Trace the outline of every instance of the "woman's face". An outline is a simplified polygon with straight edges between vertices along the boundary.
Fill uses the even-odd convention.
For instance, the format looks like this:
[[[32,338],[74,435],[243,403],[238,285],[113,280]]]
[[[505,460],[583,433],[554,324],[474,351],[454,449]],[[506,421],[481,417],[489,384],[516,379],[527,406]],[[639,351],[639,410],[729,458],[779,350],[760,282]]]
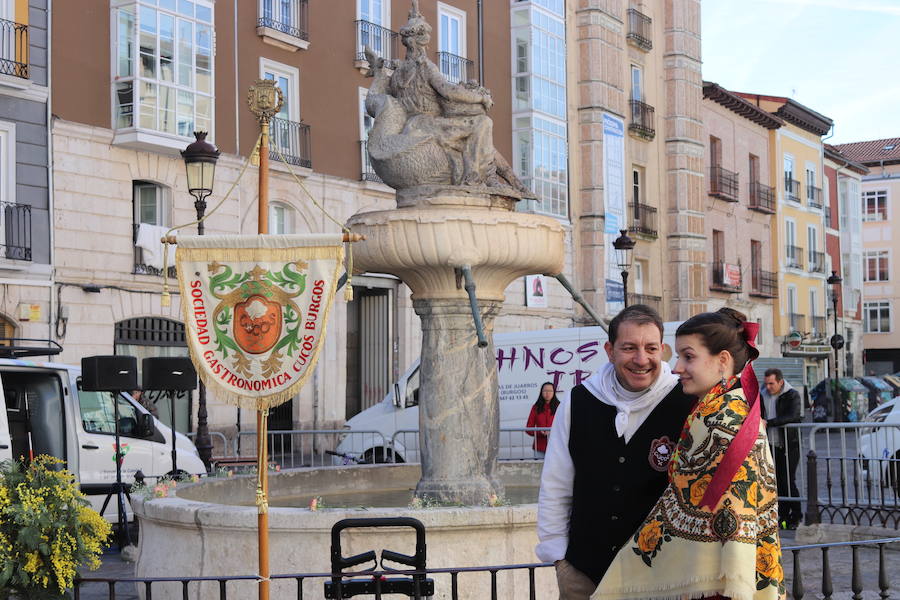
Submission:
[[[675,345],[678,359],[673,372],[679,376],[683,389],[686,394],[702,397],[725,376],[731,374],[725,372],[722,354],[712,355],[702,342],[702,338],[696,334],[691,334],[677,337]]]
[[[541,397],[545,402],[549,402],[555,394],[554,389],[552,384],[544,384],[541,389]]]

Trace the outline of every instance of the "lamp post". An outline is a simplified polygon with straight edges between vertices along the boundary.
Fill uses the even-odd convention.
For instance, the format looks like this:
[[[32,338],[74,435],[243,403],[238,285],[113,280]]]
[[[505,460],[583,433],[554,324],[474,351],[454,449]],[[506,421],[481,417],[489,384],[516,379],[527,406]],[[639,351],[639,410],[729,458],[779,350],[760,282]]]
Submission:
[[[194,132],[196,140],[181,152],[186,168],[188,192],[195,198],[195,208],[198,222],[197,229],[200,236],[204,235],[204,218],[206,207],[206,199],[212,192],[216,163],[220,153],[212,144],[206,141],[207,132]],[[196,446],[200,457],[207,469],[210,469],[212,444],[208,428],[208,416],[206,402],[206,388],[201,380],[198,387],[198,401]]]
[[[843,279],[833,270],[832,275],[827,278],[826,283],[832,286],[832,296],[834,327],[834,334],[829,342],[834,350],[834,362],[833,405],[833,416],[837,419],[838,398],[839,354],[839,350],[843,345],[844,341],[842,336],[838,333],[838,292]]]
[[[628,303],[627,295],[628,291],[627,282],[628,275],[633,259],[632,252],[636,244],[634,240],[627,235],[627,230],[622,229],[618,238],[613,242],[613,246],[616,252],[616,259],[618,267],[621,269],[621,274],[623,285],[623,294],[624,306],[627,307]]]

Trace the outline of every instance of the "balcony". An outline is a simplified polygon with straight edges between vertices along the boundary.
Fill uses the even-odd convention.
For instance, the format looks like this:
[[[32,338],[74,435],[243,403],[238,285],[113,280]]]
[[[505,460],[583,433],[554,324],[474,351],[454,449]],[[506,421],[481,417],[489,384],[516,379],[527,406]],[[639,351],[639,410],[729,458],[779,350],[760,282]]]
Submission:
[[[825,228],[832,228],[833,226],[832,220],[831,207],[825,207],[824,214]]]
[[[367,46],[378,55],[388,60],[398,57],[398,34],[391,30],[371,22],[363,20],[355,20],[357,41],[356,68],[368,68],[368,63],[363,49]]]
[[[799,190],[800,188],[800,182],[791,178],[786,176],[784,182],[785,199],[790,201],[798,203],[800,202]]]
[[[814,186],[807,186],[807,205],[811,208],[813,208],[821,210],[823,208],[822,197],[822,189]]]
[[[306,124],[279,118],[272,118],[270,124],[270,135],[269,139],[270,159],[281,161],[294,165],[306,168],[311,168],[310,127]]]
[[[786,265],[788,268],[801,269],[803,268],[803,249],[799,247],[791,245],[786,245]]]
[[[775,193],[774,188],[763,184],[759,182],[750,182],[749,195],[750,198],[749,208],[756,211],[768,214],[775,214]]]
[[[826,265],[825,254],[822,252],[818,252],[810,250],[808,256],[809,265],[808,266],[809,272],[816,273],[826,273]]]
[[[642,304],[650,307],[659,312],[661,307],[661,302],[662,298],[658,296],[649,295],[629,292],[627,295],[629,306],[636,304]]]
[[[737,293],[742,291],[742,276],[740,264],[731,264],[720,261],[714,261],[711,267],[711,282],[710,289],[730,293]]]
[[[637,100],[630,100],[631,116],[631,121],[629,124],[629,131],[647,140],[652,140],[655,136],[655,109],[649,105]]]
[[[29,77],[28,63],[29,59],[29,37],[28,26],[11,21],[0,19],[0,74],[13,76],[25,79]]]
[[[738,202],[739,196],[738,173],[730,171],[719,166],[711,166],[709,173],[709,195],[715,197],[732,202]]]
[[[753,269],[751,273],[751,286],[750,295],[753,296],[768,298],[773,298],[777,296],[777,274],[759,269]]]
[[[788,314],[790,326],[792,331],[796,331],[802,333],[806,331],[806,319],[805,315],[797,313],[790,312]]]
[[[469,71],[473,65],[473,61],[451,53],[442,51],[437,53],[439,67],[441,72],[447,79],[450,83],[461,83],[469,80]]]
[[[657,208],[644,204],[637,204],[631,203],[633,215],[632,223],[628,231],[639,233],[656,238],[658,234],[657,219]]]
[[[652,49],[652,19],[649,17],[634,9],[627,9],[628,28],[627,41],[630,43],[643,50],[648,51]]]
[[[362,140],[358,143],[360,144],[361,162],[362,166],[360,179],[363,181],[369,181],[383,183],[380,177],[376,173],[372,167],[367,147],[367,140]]]
[[[812,338],[821,339],[827,337],[826,326],[826,317],[822,316],[811,316],[810,318],[812,327],[811,334]]]
[[[160,243],[152,254],[138,245],[140,241],[139,233],[143,224],[139,223],[133,223],[134,260],[133,274],[154,276],[161,277],[163,273],[162,246]],[[177,279],[177,272],[174,264],[174,260],[171,260],[167,270],[169,278]]]
[[[261,0],[256,32],[266,43],[292,52],[301,49],[307,49],[309,45],[308,22],[308,0]]]
[[[3,245],[4,250],[3,255],[6,259],[25,261],[32,261],[31,226],[31,206],[9,202],[2,202],[3,232],[4,232]]]

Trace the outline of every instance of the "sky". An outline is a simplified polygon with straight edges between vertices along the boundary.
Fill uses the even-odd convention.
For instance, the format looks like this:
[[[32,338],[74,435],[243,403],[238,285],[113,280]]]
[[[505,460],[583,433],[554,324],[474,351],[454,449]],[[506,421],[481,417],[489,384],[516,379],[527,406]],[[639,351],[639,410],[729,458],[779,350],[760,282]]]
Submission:
[[[701,0],[703,78],[730,90],[788,97],[834,120],[833,135],[825,141],[832,144],[900,137],[900,0]]]

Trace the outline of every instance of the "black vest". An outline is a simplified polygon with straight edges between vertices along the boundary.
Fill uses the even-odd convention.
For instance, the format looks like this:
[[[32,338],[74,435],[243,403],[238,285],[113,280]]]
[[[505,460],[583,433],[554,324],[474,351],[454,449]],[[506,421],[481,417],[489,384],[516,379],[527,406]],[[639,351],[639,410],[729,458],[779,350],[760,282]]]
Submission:
[[[571,423],[569,449],[574,465],[573,501],[569,526],[569,539],[566,560],[598,584],[618,551],[634,533],[660,497],[667,484],[666,461],[678,440],[684,423],[696,399],[685,395],[679,383],[656,407],[626,445],[623,438],[616,435],[615,424],[616,409],[595,398],[583,385],[575,386],[570,395]]]

